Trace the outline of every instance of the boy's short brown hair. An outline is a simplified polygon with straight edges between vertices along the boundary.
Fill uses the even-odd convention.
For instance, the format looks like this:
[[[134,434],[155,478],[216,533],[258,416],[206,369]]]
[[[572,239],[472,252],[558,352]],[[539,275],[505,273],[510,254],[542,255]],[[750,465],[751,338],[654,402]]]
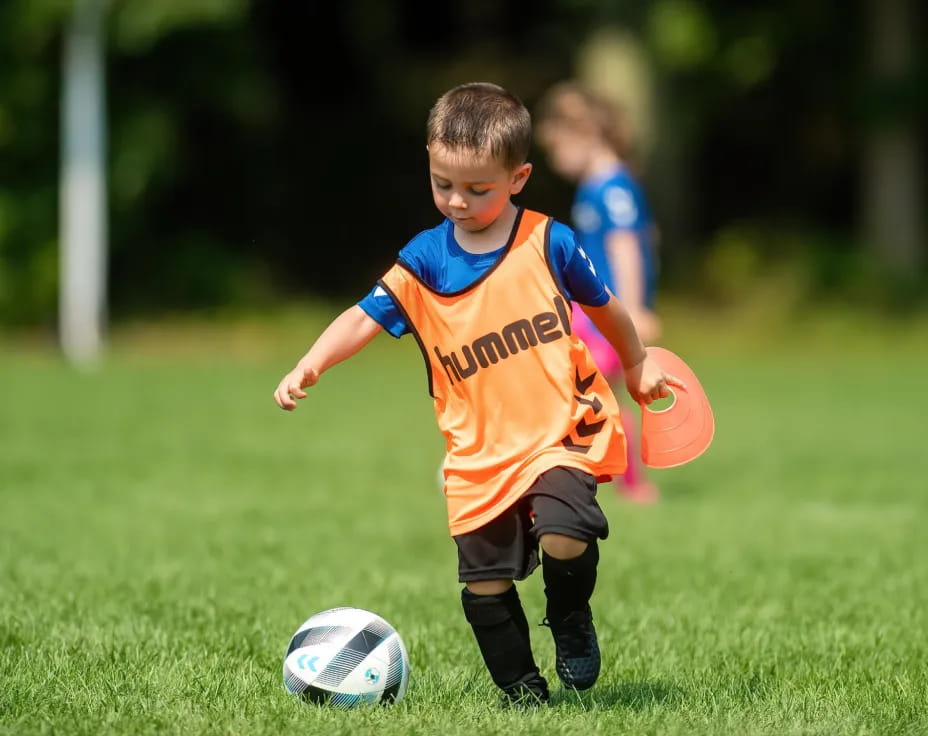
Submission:
[[[487,150],[510,170],[527,161],[532,139],[531,116],[519,98],[498,85],[490,83],[475,82],[460,85],[443,94],[432,107],[427,120],[427,144],[440,143],[452,150],[478,151]]]

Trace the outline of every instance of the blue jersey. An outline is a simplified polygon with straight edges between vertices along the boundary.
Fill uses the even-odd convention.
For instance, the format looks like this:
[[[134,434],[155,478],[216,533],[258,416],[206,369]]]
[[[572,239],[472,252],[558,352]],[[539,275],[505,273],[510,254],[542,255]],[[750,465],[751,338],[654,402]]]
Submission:
[[[643,292],[646,307],[653,308],[658,266],[653,240],[653,220],[642,190],[625,166],[620,166],[610,171],[584,180],[577,189],[572,211],[573,224],[582,246],[605,283],[618,298],[623,299],[618,285],[615,281],[606,250],[606,241],[610,232],[625,231],[634,234],[638,241],[643,267]]]
[[[419,233],[399,252],[399,259],[413,271],[429,288],[442,293],[452,293],[468,289],[499,261],[506,250],[506,246],[486,254],[473,254],[462,249],[455,239],[453,223],[446,218],[439,226]],[[570,299],[589,306],[602,306],[609,300],[609,293],[591,261],[577,242],[573,231],[565,224],[553,220],[550,230],[550,260],[554,274]],[[365,312],[393,336],[399,337],[410,330],[401,311],[384,289],[377,285],[358,303]]]

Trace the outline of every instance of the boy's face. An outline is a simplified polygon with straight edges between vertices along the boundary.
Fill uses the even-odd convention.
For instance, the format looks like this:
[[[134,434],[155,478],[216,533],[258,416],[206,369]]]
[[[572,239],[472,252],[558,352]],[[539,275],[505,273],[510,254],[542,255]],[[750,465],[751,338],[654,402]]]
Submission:
[[[431,186],[435,206],[458,227],[468,232],[479,232],[490,226],[500,215],[509,203],[511,196],[520,193],[531,172],[531,164],[525,163],[511,170],[495,159],[489,151],[451,150],[439,143],[432,143],[428,147]]]

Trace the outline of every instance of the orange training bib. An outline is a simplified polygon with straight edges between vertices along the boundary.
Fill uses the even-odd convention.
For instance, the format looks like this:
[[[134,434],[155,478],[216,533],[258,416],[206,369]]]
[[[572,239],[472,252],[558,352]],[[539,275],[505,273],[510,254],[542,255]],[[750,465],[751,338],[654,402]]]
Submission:
[[[575,468],[599,477],[622,473],[626,467],[625,441],[616,399],[583,342],[571,330],[569,301],[552,272],[548,251],[550,217],[523,209],[517,218],[509,244],[497,264],[468,289],[447,295],[432,290],[400,261],[379,282],[403,312],[425,358],[438,426],[446,438],[445,483],[449,527],[453,537],[479,528],[513,505],[541,473],[557,466]]]

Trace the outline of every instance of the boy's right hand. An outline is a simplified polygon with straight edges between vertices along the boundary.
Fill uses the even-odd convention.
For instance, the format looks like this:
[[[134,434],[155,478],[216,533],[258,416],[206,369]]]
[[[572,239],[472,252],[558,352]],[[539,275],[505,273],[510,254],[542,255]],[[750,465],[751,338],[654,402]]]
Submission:
[[[288,411],[294,410],[297,405],[295,399],[303,399],[308,395],[303,389],[313,386],[317,383],[319,376],[315,368],[298,365],[281,380],[274,394],[275,400],[279,407]]]
[[[646,355],[643,360],[625,371],[626,388],[633,399],[640,404],[649,404],[660,399],[665,398],[670,394],[670,385],[686,390],[686,386],[682,380],[664,371],[652,356]]]

